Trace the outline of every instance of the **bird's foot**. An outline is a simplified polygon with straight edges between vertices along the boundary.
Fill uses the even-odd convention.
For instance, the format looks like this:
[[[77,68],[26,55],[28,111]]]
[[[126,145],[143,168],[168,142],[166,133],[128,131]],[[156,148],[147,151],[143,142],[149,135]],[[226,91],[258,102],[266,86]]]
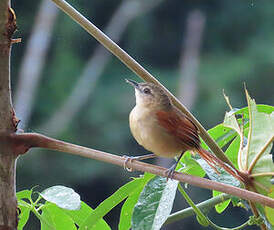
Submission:
[[[137,156],[132,157],[125,155],[122,157],[125,158],[124,164],[123,165],[125,170],[129,171],[130,172],[134,171],[131,169],[133,168],[131,168],[127,166],[128,162],[130,162],[130,163],[134,160],[143,160],[153,158],[157,156],[154,154],[145,154],[147,155]]]
[[[173,178],[177,164],[178,163],[174,164],[168,169],[164,171],[166,172],[164,172],[168,182],[168,179],[173,179]]]
[[[124,169],[128,171],[128,172],[132,172],[133,170],[133,169],[127,166],[128,162],[130,162],[130,163],[134,160],[138,160],[138,157],[132,157],[125,155],[122,157],[126,159],[125,160],[123,164]]]

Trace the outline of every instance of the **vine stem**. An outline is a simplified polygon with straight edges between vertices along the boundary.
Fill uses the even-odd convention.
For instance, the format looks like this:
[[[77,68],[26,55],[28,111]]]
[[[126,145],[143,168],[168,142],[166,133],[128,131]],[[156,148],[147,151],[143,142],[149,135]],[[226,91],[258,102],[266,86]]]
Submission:
[[[126,158],[120,156],[97,150],[77,145],[62,141],[47,137],[43,135],[36,133],[23,133],[19,134],[13,133],[0,133],[0,142],[8,143],[14,148],[14,152],[18,154],[22,154],[29,150],[29,148],[35,147],[39,147],[53,150],[72,154],[105,162],[123,167],[125,167]],[[190,175],[177,172],[175,172],[173,178],[173,179],[196,186],[212,190],[216,190],[224,193],[233,195],[243,199],[248,200],[255,202],[274,208],[274,199],[264,196],[260,194],[236,187],[211,180]],[[166,177],[166,168],[161,167],[134,160],[127,162],[127,167],[138,171],[147,172],[164,177]]]
[[[228,159],[222,150],[218,145],[211,137],[206,130],[200,123],[181,102],[171,93],[154,77],[145,69],[129,55],[115,43],[99,29],[81,14],[69,4],[63,0],[52,0],[58,7],[76,22],[90,34],[107,49],[113,54],[129,68],[141,78],[146,81],[154,83],[162,87],[171,98],[175,106],[179,109],[185,114],[191,118],[191,119],[199,129],[201,137],[213,152],[216,156],[229,165],[233,168],[235,168],[231,161]]]
[[[215,205],[225,201],[231,198],[231,195],[226,194],[222,194],[218,196],[217,196],[202,202],[196,205],[196,207],[202,211],[209,211],[209,209],[213,208]],[[194,210],[192,207],[188,207],[188,208],[176,212],[170,215],[167,219],[164,225],[170,224],[182,219],[186,218],[195,214]]]

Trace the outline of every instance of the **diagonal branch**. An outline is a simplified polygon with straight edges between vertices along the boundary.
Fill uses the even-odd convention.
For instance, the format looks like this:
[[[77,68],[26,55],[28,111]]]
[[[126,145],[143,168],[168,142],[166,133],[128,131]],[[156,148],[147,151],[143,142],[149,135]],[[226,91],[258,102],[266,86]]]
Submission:
[[[57,136],[71,121],[75,115],[83,106],[87,101],[89,97],[93,91],[96,85],[97,80],[102,73],[107,63],[110,58],[110,53],[105,50],[102,46],[98,45],[93,54],[87,62],[82,74],[77,81],[74,88],[69,96],[62,106],[43,124],[37,129],[43,130],[43,132],[52,134],[50,136]],[[120,40],[123,33],[126,29],[129,23],[136,17],[146,12],[161,2],[161,0],[154,1],[152,0],[146,0],[142,1],[138,0],[124,0],[116,10],[111,19],[108,25],[106,26],[105,33],[112,37],[114,41],[118,42]]]
[[[166,89],[163,85],[138,63],[107,36],[100,30],[64,0],[51,0],[60,8],[75,21],[80,25],[98,41],[104,46],[120,60],[130,69],[143,79],[148,82],[152,82],[156,84],[161,86],[168,94],[171,98],[174,104],[184,113],[189,116],[199,129],[201,136],[205,142],[216,155],[218,157],[229,165],[234,168],[232,163],[225,155],[222,150],[214,140],[209,135],[206,130],[192,114],[188,110],[185,106],[181,104],[179,100]]]
[[[35,147],[39,147],[53,150],[67,153],[97,160],[116,165],[123,167],[125,166],[125,158],[120,156],[97,150],[92,149],[62,141],[47,137],[43,135],[36,133],[11,134],[7,133],[0,133],[0,142],[3,141],[9,143],[13,146],[14,151],[18,154],[22,154],[26,152],[29,148]],[[253,202],[257,202],[270,207],[274,208],[274,199],[264,196],[260,194],[229,185],[207,179],[194,176],[177,172],[175,172],[173,178],[173,179],[196,186],[212,190],[216,190],[224,193],[239,197],[243,199],[249,200]],[[166,177],[166,168],[161,167],[134,160],[127,163],[127,167],[138,171],[147,172],[164,177]]]

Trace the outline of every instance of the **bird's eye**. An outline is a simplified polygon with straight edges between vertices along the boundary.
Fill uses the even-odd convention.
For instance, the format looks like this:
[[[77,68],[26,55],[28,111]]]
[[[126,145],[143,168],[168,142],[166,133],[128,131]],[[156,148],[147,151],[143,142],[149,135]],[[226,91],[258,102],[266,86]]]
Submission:
[[[151,92],[152,91],[148,88],[144,88],[143,92],[146,94],[150,94]]]

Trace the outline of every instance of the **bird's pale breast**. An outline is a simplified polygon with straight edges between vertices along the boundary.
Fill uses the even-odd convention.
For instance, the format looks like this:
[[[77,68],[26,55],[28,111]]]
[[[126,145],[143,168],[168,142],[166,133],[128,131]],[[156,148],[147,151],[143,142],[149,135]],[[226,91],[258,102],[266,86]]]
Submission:
[[[168,133],[167,133],[165,129],[159,125],[156,115],[156,111],[137,106],[131,111],[129,118],[130,123],[130,127],[132,134],[138,143],[148,150],[160,156],[165,157],[169,157],[171,158],[180,154],[183,149],[181,143],[175,138]]]

